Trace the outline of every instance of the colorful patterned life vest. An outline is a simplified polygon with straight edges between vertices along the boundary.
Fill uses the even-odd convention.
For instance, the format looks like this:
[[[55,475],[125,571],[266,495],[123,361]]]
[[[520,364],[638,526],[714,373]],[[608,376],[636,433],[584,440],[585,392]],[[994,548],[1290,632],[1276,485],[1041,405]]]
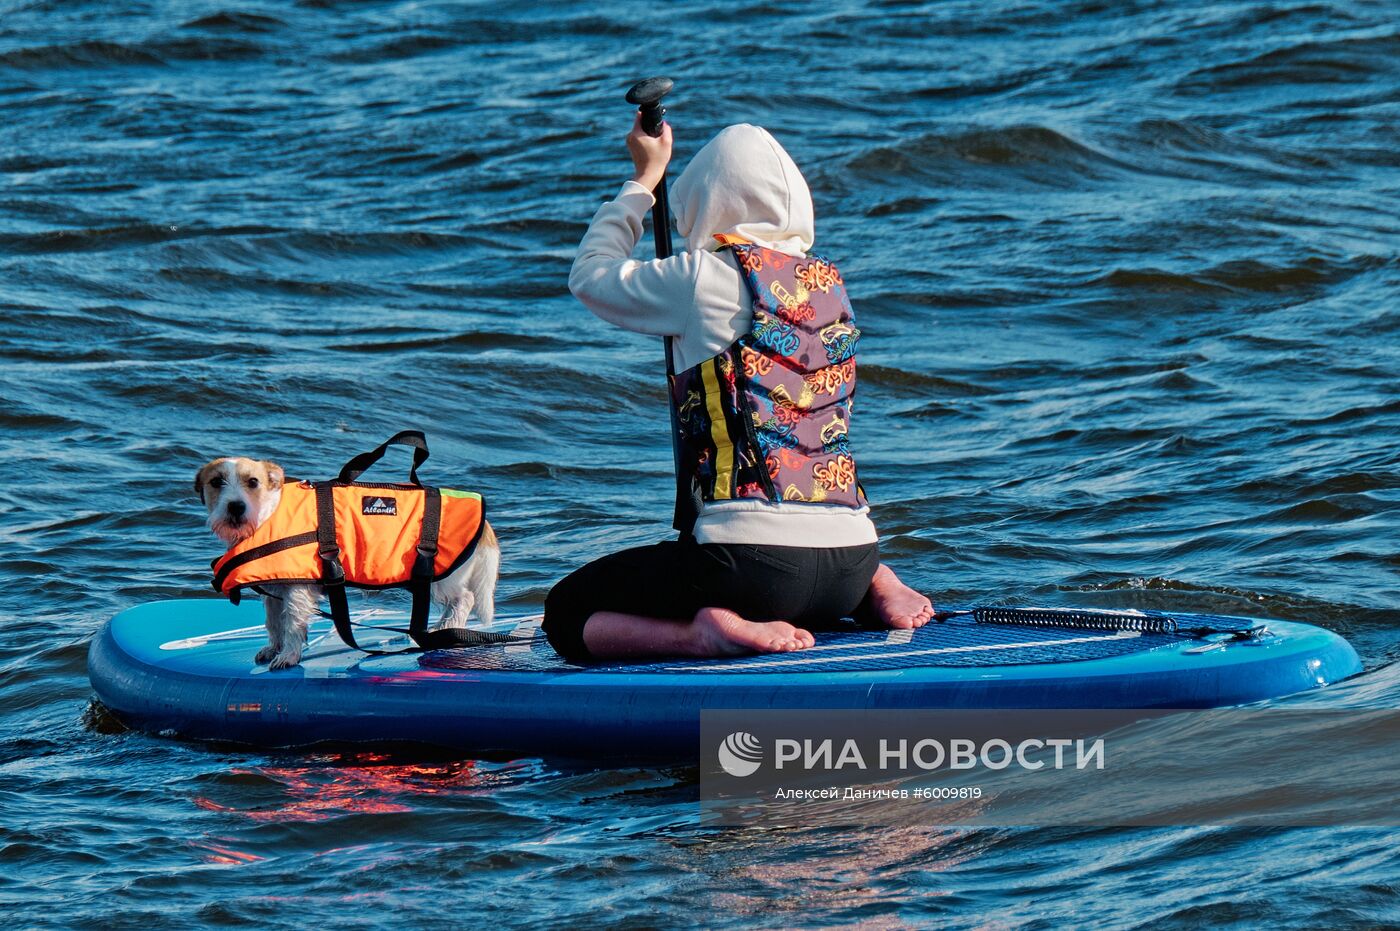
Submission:
[[[705,502],[750,498],[860,507],[867,504],[849,444],[852,397],[855,389],[858,331],[841,275],[834,265],[820,256],[796,256],[761,247],[734,236],[718,235],[717,239],[736,256],[753,300],[752,328],[725,351],[671,378],[671,393],[682,478],[688,477],[692,496]]]
[[[484,502],[478,494],[422,485],[415,470],[428,456],[425,437],[417,431],[403,431],[374,450],[351,459],[334,481],[284,483],[277,509],[253,533],[213,562],[213,587],[238,603],[242,589],[269,583],[311,583],[324,586],[338,632],[349,645],[358,649],[351,630],[345,586],[367,589],[406,588],[414,595],[409,635],[422,646],[428,646],[427,621],[430,585],[454,572],[471,557],[484,529]],[[392,443],[416,449],[409,484],[359,482],[354,480],[378,460]]]

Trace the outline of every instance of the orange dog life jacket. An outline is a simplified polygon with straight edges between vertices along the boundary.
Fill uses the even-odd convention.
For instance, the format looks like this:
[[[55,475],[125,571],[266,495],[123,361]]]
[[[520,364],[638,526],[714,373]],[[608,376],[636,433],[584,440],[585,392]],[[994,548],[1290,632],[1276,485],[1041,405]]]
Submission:
[[[432,582],[446,577],[470,557],[482,531],[484,507],[480,495],[450,489],[362,483],[328,483],[334,510],[334,538],[347,585],[375,590],[410,584],[423,530],[427,497],[440,494],[440,519],[431,576]],[[261,583],[322,583],[323,577],[318,537],[317,486],[309,481],[283,486],[279,507],[251,536],[233,547],[214,563],[215,587],[225,594]]]
[[[428,458],[426,439],[420,431],[401,431],[374,450],[352,458],[334,481],[284,483],[277,509],[250,537],[238,543],[213,563],[213,587],[238,603],[242,589],[265,583],[309,583],[323,586],[337,631],[346,644],[361,650],[352,633],[345,586],[369,589],[404,588],[412,592],[413,602],[408,635],[423,649],[451,646],[460,638],[454,630],[427,632],[431,584],[448,576],[470,559],[485,528],[484,502],[478,494],[425,485],[418,481],[417,467]],[[356,482],[356,478],[383,456],[392,443],[415,449],[409,484]]]

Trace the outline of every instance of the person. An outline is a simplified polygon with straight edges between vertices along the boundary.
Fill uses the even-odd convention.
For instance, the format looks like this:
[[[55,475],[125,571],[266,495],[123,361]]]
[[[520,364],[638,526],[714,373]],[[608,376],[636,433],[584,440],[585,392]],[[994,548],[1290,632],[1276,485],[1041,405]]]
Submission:
[[[671,188],[672,211],[688,249],[661,260],[630,259],[672,153],[671,127],[664,123],[659,138],[645,134],[638,118],[626,140],[636,171],[617,196],[598,210],[580,244],[569,278],[570,291],[597,317],[630,331],[668,337],[675,373],[670,392],[681,476],[679,539],[613,553],[575,570],[551,589],[541,627],[554,649],[571,662],[674,656],[705,657],[800,650],[814,645],[812,630],[831,626],[845,616],[905,629],[923,626],[935,613],[929,599],[906,586],[879,559],[877,535],[855,468],[849,437],[850,397],[854,389],[856,330],[839,271],[811,252],[815,212],[806,181],[789,155],[767,130],[747,124],[728,126],[698,152]]]

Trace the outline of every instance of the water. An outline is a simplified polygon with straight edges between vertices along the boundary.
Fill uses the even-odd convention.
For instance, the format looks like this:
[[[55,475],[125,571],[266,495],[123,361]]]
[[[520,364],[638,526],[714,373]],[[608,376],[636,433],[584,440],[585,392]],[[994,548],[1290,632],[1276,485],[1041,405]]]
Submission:
[[[627,176],[625,86],[652,72],[678,78],[671,109],[682,161],[723,124],[744,119],[771,127],[807,172],[818,204],[818,245],[842,263],[865,331],[857,442],[888,561],[938,598],[1221,611],[1315,621],[1353,639],[1369,672],[1305,701],[1377,708],[1400,702],[1400,510],[1400,129],[1400,38],[1391,3],[1057,3],[589,4],[11,2],[0,5],[0,302],[0,464],[0,910],[20,926],[129,927],[413,923],[687,925],[1197,926],[1335,927],[1400,923],[1396,833],[1377,830],[710,830],[697,823],[694,770],[564,768],[554,762],[257,754],[118,733],[88,708],[85,643],[111,613],[144,600],[207,594],[206,564],[218,551],[189,487],[196,466],[218,453],[267,456],[314,477],[403,426],[426,428],[435,453],[426,475],[486,493],[505,547],[504,609],[537,610],[551,582],[593,555],[661,537],[670,512],[658,343],[604,328],[567,295],[567,266],[593,208]]]

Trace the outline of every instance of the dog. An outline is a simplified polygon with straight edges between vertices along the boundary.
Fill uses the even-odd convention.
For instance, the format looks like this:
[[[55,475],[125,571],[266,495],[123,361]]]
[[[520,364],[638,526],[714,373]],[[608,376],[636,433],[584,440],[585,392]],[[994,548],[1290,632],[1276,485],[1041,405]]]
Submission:
[[[274,462],[238,457],[222,457],[205,464],[196,474],[193,489],[208,510],[207,527],[229,547],[249,538],[277,509],[286,479],[284,469]],[[499,542],[490,524],[483,520],[480,539],[471,557],[448,576],[431,584],[431,599],[445,608],[435,628],[465,628],[472,612],[485,625],[494,620],[494,599],[500,564]],[[255,665],[267,664],[273,671],[298,665],[306,644],[308,624],[318,611],[323,587],[305,583],[269,583],[258,586],[264,590],[265,621],[270,641],[254,657]]]

